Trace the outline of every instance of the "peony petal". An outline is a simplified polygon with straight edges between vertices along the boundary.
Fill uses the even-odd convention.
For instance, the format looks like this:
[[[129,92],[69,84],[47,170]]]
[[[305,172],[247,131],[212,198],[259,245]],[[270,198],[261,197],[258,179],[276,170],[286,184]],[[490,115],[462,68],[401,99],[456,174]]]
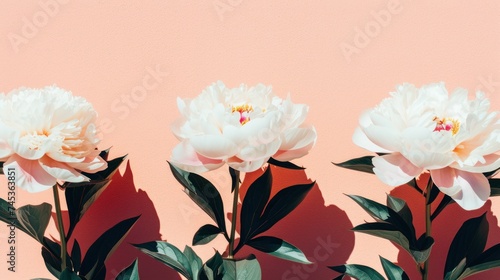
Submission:
[[[8,142],[15,154],[17,154],[22,157],[26,159],[33,160],[39,159],[43,156],[44,156],[46,152],[45,145],[43,144],[39,147],[36,149],[32,149],[24,142],[27,140],[21,141],[22,137],[14,137],[16,138],[9,139]]]
[[[352,137],[352,141],[357,145],[369,151],[380,153],[388,153],[392,152],[377,145],[370,140],[368,138],[361,128],[357,127]]]
[[[298,158],[305,156],[314,145],[317,139],[317,134],[315,128],[311,126],[308,127],[291,129],[289,130],[285,136],[281,145],[277,153],[273,157],[280,161],[289,161],[293,159]]]
[[[205,157],[215,159],[225,159],[234,155],[238,152],[237,145],[230,140],[226,138],[221,135],[201,135],[199,136],[195,136],[190,138],[189,142],[197,153]]]
[[[20,188],[32,193],[40,192],[46,190],[50,188],[56,184],[56,178],[52,176],[43,169],[40,164],[37,160],[28,160],[21,157],[17,155],[13,155],[5,162],[3,166],[3,170],[5,174],[12,168],[14,168],[16,172],[16,185]]]
[[[13,154],[13,152],[9,144],[8,143],[8,139],[13,139],[17,136],[16,135],[15,131],[4,125],[5,124],[0,123],[0,158],[5,158]]]
[[[381,181],[388,185],[393,187],[401,185],[406,183],[422,173],[423,169],[415,166],[403,156],[399,153],[394,153],[392,154],[375,157],[372,160],[374,167],[373,171]]]
[[[42,157],[39,161],[42,168],[48,173],[57,179],[68,182],[76,183],[85,181],[89,181],[89,178],[76,171],[76,170],[65,163],[59,162],[54,160],[49,157]]]
[[[71,167],[83,172],[90,173],[95,173],[106,169],[107,167],[107,162],[100,157],[101,156],[98,156],[94,157],[87,157],[83,162],[79,163],[66,163]]]
[[[172,150],[171,163],[186,171],[191,172],[200,173],[216,169],[223,165],[224,161],[220,160],[212,159],[207,158],[199,154],[197,154],[193,147],[186,140],[180,143]]]
[[[228,162],[228,165],[232,168],[238,170],[242,172],[252,172],[257,170],[266,164],[269,159],[269,157],[265,158],[264,158],[256,160],[239,162],[237,161],[232,162]]]
[[[440,190],[451,197],[465,210],[474,210],[483,206],[489,197],[491,192],[489,183],[486,177],[481,173],[474,173],[458,170],[454,170],[454,172],[445,171],[449,174],[441,174],[438,176],[442,177],[446,175],[450,175],[454,173],[453,180],[453,185],[450,187],[441,187],[436,183]],[[439,178],[437,181],[446,183],[448,186],[450,179]],[[431,175],[434,181],[435,180],[434,175],[431,171]]]
[[[500,168],[500,155],[495,154],[492,154],[484,156],[485,162],[486,163],[479,163],[479,162],[473,166],[465,165],[461,166],[457,163],[453,163],[451,166],[454,168],[464,171],[470,172],[479,173],[489,172],[497,169]]]
[[[401,148],[401,141],[399,132],[392,128],[371,125],[367,127],[362,128],[368,139],[376,145],[388,150],[393,151],[399,151]]]

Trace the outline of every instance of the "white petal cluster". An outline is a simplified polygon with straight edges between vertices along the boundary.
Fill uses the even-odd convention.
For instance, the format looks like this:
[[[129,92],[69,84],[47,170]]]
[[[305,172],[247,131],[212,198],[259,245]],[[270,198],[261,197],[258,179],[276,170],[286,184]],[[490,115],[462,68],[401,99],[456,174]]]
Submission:
[[[51,86],[40,89],[20,88],[6,94],[0,94],[0,161],[4,162],[3,169],[5,174],[12,169],[16,169],[16,185],[30,192],[37,192],[45,190],[53,186],[57,180],[72,182],[81,182],[89,179],[80,172],[94,173],[104,169],[108,166],[103,159],[99,157],[99,152],[96,148],[97,143],[95,122],[97,114],[90,103],[83,98],[74,96],[69,92],[55,86]]]
[[[193,99],[177,99],[177,104],[182,117],[172,125],[172,131],[181,142],[173,149],[171,160],[172,163],[188,171],[195,172],[202,172],[215,169],[227,163],[231,167],[237,170],[248,172],[254,171],[260,168],[272,157],[281,161],[288,161],[306,155],[315,143],[317,137],[314,127],[303,124],[307,115],[308,107],[303,104],[293,104],[290,98],[282,99],[274,95],[270,87],[260,84],[253,87],[249,87],[243,84],[236,88],[228,88],[220,81],[209,86],[197,97]]]

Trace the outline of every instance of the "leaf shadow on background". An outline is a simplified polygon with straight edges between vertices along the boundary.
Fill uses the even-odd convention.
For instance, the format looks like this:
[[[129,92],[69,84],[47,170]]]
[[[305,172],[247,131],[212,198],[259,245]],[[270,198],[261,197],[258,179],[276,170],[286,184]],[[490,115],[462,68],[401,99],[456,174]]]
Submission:
[[[338,263],[346,263],[354,247],[354,234],[351,230],[353,226],[345,212],[335,205],[325,206],[325,202],[317,183],[308,194],[302,203],[287,216],[277,223],[274,227],[262,234],[263,235],[281,238],[297,247],[304,252],[308,259],[315,263],[309,265],[291,262],[274,257],[246,246],[238,253],[236,257],[244,257],[250,254],[255,254],[261,266],[263,279],[330,279],[336,274],[326,267]],[[313,182],[307,176],[305,170],[291,170],[271,165],[273,177],[273,187],[271,193],[271,198],[281,189],[297,184],[304,184]],[[262,169],[254,172],[246,174],[240,190],[240,202],[244,196],[250,184],[258,178],[263,173]],[[241,213],[240,207],[237,213]]]
[[[129,161],[122,176],[119,171],[114,175],[110,184],[107,188],[88,210],[77,226],[68,246],[70,251],[74,243],[73,238],[77,240],[84,255],[90,246],[102,233],[115,224],[125,219],[140,215],[140,217],[129,233],[110,258],[106,261],[107,279],[115,279],[117,275],[138,257],[138,263],[140,279],[158,279],[159,275],[163,279],[181,279],[178,273],[136,249],[130,244],[137,244],[155,240],[162,240],[159,218],[153,203],[146,192],[140,189],[136,191],[132,172]],[[65,212],[65,224],[69,222],[68,216]]]
[[[446,207],[432,223],[432,236],[435,240],[430,257],[430,264],[429,279],[443,279],[443,274],[449,247],[454,237],[464,222],[469,219],[481,216],[485,211],[489,226],[489,232],[486,247],[486,249],[500,242],[500,228],[498,225],[497,217],[492,213],[491,208],[492,203],[500,203],[498,198],[494,197],[489,199],[484,206],[479,209],[472,211],[463,210],[458,204],[454,203]],[[390,194],[405,200],[412,211],[415,228],[418,236],[425,232],[424,213],[424,197],[408,186],[401,186],[392,190]],[[399,247],[398,261],[399,265],[406,271],[410,279],[420,279],[420,274],[417,270],[414,261],[408,253]],[[473,275],[467,278],[469,280],[494,279],[498,278],[499,269],[493,269],[488,271]],[[427,182],[428,175],[421,175],[421,182]],[[440,201],[444,196],[441,192],[435,201]]]

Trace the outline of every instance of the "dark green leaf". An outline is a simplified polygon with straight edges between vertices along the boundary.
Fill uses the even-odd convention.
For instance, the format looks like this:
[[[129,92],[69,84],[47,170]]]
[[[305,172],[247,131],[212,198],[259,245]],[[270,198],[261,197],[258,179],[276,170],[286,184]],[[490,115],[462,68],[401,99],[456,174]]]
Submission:
[[[450,272],[458,266],[464,257],[468,262],[473,260],[481,254],[485,247],[489,229],[489,227],[485,213],[479,217],[467,220],[461,227],[455,236],[450,246],[447,257],[445,267],[444,275]]]
[[[104,263],[121,242],[127,235],[140,216],[127,219],[120,222],[105,232],[90,246],[81,264],[80,271],[80,275],[84,276],[88,279],[97,279],[97,275],[105,274],[106,270]]]
[[[373,170],[374,166],[373,165],[372,160],[375,156],[363,156],[365,157],[356,158],[340,163],[333,163],[334,165],[348,169],[374,174]]]
[[[80,269],[81,263],[81,250],[78,242],[75,238],[74,243],[72,249],[71,255],[71,259],[73,264],[74,269],[77,273]]]
[[[42,256],[44,260],[45,265],[49,272],[57,278],[59,278],[61,274],[61,261],[60,256],[53,252],[47,247],[43,246],[45,247],[42,247]]]
[[[354,231],[368,234],[386,239],[394,242],[399,245],[404,249],[411,254],[411,250],[410,243],[407,237],[395,226],[391,224],[383,222],[376,222],[374,223],[367,223],[359,225],[353,228]]]
[[[272,179],[271,168],[268,166],[264,173],[251,184],[247,191],[242,203],[241,212],[241,222],[240,239],[243,244],[251,238],[250,233],[260,226],[260,218],[265,207],[270,197],[272,185]]]
[[[408,182],[407,185],[408,185],[413,188],[418,192],[423,195],[424,194],[422,190],[419,187],[417,183],[417,180],[414,178]]]
[[[65,190],[65,196],[68,209],[68,213],[70,220],[70,224],[68,231],[67,239],[70,238],[77,224],[89,208],[97,199],[107,187],[110,182],[112,177],[118,169],[122,162],[125,160],[126,156],[119,157],[107,162],[108,166],[105,170],[94,173],[81,173],[90,178],[89,182],[74,183],[66,182],[62,185]],[[109,150],[105,150],[100,154],[103,159],[107,159]]]
[[[213,184],[204,178],[194,173],[191,173],[178,168],[169,163],[171,171],[178,182],[185,187],[185,190],[189,197],[211,217],[222,231],[226,234],[225,216],[222,199],[218,191]]]
[[[79,276],[74,272],[68,269],[65,269],[61,274],[59,278],[59,280],[81,280]]]
[[[251,255],[245,259],[240,260],[228,259],[223,259],[224,273],[223,280],[262,280],[260,265],[254,255]]]
[[[190,265],[193,277],[194,278],[196,279],[196,277],[199,273],[202,267],[202,261],[194,251],[189,246],[185,246],[183,253],[187,259]]]
[[[450,271],[445,274],[444,280],[457,280],[462,277],[460,277],[466,266],[466,260],[465,258],[461,260],[457,266]]]
[[[468,266],[461,275],[459,279],[463,279],[474,274],[489,270],[491,269],[500,267],[500,244],[496,244],[482,253],[475,259],[470,262]]]
[[[386,259],[380,256],[380,258],[384,271],[387,276],[389,280],[409,280],[409,278],[402,268]]]
[[[432,247],[434,244],[434,240],[431,236],[427,236],[424,232],[421,236],[417,241],[417,245],[415,247],[418,249],[412,249],[411,252],[412,255],[415,260],[420,260],[420,262],[423,262],[429,258],[431,251]]]
[[[360,280],[385,280],[383,276],[372,268],[371,268],[367,266],[355,264],[348,264],[339,266],[334,266],[328,267],[335,271],[349,276]]]
[[[192,245],[199,245],[206,244],[213,240],[219,234],[223,232],[219,228],[215,226],[210,224],[205,224],[207,225],[202,226],[195,234],[193,238]]]
[[[307,264],[313,263],[309,261],[302,251],[293,245],[281,239],[275,237],[267,236],[261,236],[253,239],[247,242],[247,245],[252,247],[260,251],[267,253],[276,257],[300,263]]]
[[[181,274],[185,277],[189,279],[193,279],[193,276],[191,268],[191,264],[189,260],[178,248],[171,244],[164,241],[154,241],[146,243],[133,245],[144,253],[152,257],[175,270]]]
[[[443,199],[441,201],[434,211],[431,215],[431,221],[432,221],[444,210],[446,206],[455,202],[450,196],[444,195]]]
[[[139,280],[138,261],[138,259],[135,259],[133,263],[118,274],[115,280]]]
[[[500,196],[500,179],[495,178],[493,179],[488,179],[490,185],[491,193],[490,195],[491,197],[496,196]]]
[[[240,171],[229,167],[229,171],[232,182],[232,188],[231,193],[233,193],[235,189],[235,188],[239,187],[240,181]]]
[[[223,264],[223,260],[221,255],[216,251],[214,256],[207,261],[203,266],[199,273],[199,280],[222,280],[224,276],[225,272],[225,268]]]
[[[404,218],[400,216],[397,212],[390,208],[386,206],[374,201],[360,196],[352,195],[346,195],[357,203],[368,213],[375,219],[378,221],[383,221],[391,224],[406,237],[410,244],[414,244],[416,241],[415,232],[414,228],[412,224],[408,225]],[[408,215],[407,210],[404,215]]]
[[[273,158],[270,158],[268,161],[268,163],[276,166],[288,169],[297,170],[304,170],[305,168],[298,166],[290,162],[287,162],[279,161]]]
[[[429,196],[429,201],[427,201],[427,204],[432,204],[435,200],[439,194],[440,192],[439,188],[434,184],[433,184],[431,189],[430,198]]]
[[[408,206],[404,200],[390,195],[387,195],[387,203],[388,207],[395,211],[406,223],[408,227],[411,231],[414,235],[415,234],[415,230],[413,224],[413,220],[412,213]]]
[[[30,205],[23,206],[15,210],[15,214],[20,228],[41,243],[43,242],[45,231],[51,218],[51,213],[52,205],[45,203],[36,206]]]
[[[295,185],[281,190],[270,200],[263,213],[261,217],[259,227],[252,231],[248,236],[251,238],[270,229],[270,228],[296,208],[304,199],[308,193],[313,187],[316,184],[313,182],[308,184]]]
[[[493,177],[497,175],[500,170],[500,168],[498,168],[492,171],[483,173],[483,176],[484,174],[487,179],[488,177],[488,179]]]

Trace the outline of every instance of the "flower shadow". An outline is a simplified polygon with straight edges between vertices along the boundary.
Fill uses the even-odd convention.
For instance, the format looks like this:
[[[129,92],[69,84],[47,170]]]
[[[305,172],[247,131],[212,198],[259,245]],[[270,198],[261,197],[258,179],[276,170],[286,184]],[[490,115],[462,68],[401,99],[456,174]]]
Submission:
[[[467,211],[463,209],[455,203],[447,206],[435,219],[432,223],[432,236],[435,240],[430,256],[429,279],[443,279],[444,275],[444,269],[449,247],[455,235],[464,222],[469,219],[478,217],[486,212],[486,217],[489,224],[489,232],[485,250],[500,242],[500,229],[497,220],[491,210],[492,201],[488,200],[484,206],[479,209],[472,211]],[[407,186],[401,186],[392,190],[390,194],[405,200],[412,211],[414,224],[418,237],[425,232],[425,217],[424,198],[413,189]],[[407,252],[399,247],[398,261],[399,265],[406,271],[410,279],[420,279],[421,277],[417,269],[414,261]],[[497,279],[498,275],[498,270],[494,269],[471,276],[467,278],[472,280],[477,279]],[[442,199],[444,195],[440,193],[436,200],[435,205]]]
[[[261,266],[263,279],[331,279],[336,273],[326,267],[333,264],[346,263],[354,247],[354,234],[351,230],[353,226],[345,212],[335,205],[326,205],[317,183],[315,185],[300,205],[286,217],[269,230],[261,235],[274,236],[283,239],[301,249],[313,264],[308,265],[295,263],[277,258],[258,251],[248,246],[244,247],[235,257],[244,257],[250,254],[256,255]],[[304,170],[290,170],[271,165],[273,177],[272,197],[281,189],[297,184],[303,184],[312,182],[307,177]],[[250,184],[262,174],[262,169],[251,173],[247,173],[241,187],[240,202],[244,196]]]
[[[120,272],[138,258],[139,275],[141,279],[181,279],[178,273],[143,253],[131,245],[152,241],[162,240],[159,218],[153,203],[146,192],[140,189],[137,192],[134,182],[130,162],[128,162],[123,176],[118,172],[114,175],[111,182],[103,193],[92,205],[78,224],[68,246],[70,250],[75,238],[78,242],[84,255],[89,247],[100,235],[113,226],[123,220],[141,215],[126,237],[109,258],[106,262],[106,279],[115,279]]]

